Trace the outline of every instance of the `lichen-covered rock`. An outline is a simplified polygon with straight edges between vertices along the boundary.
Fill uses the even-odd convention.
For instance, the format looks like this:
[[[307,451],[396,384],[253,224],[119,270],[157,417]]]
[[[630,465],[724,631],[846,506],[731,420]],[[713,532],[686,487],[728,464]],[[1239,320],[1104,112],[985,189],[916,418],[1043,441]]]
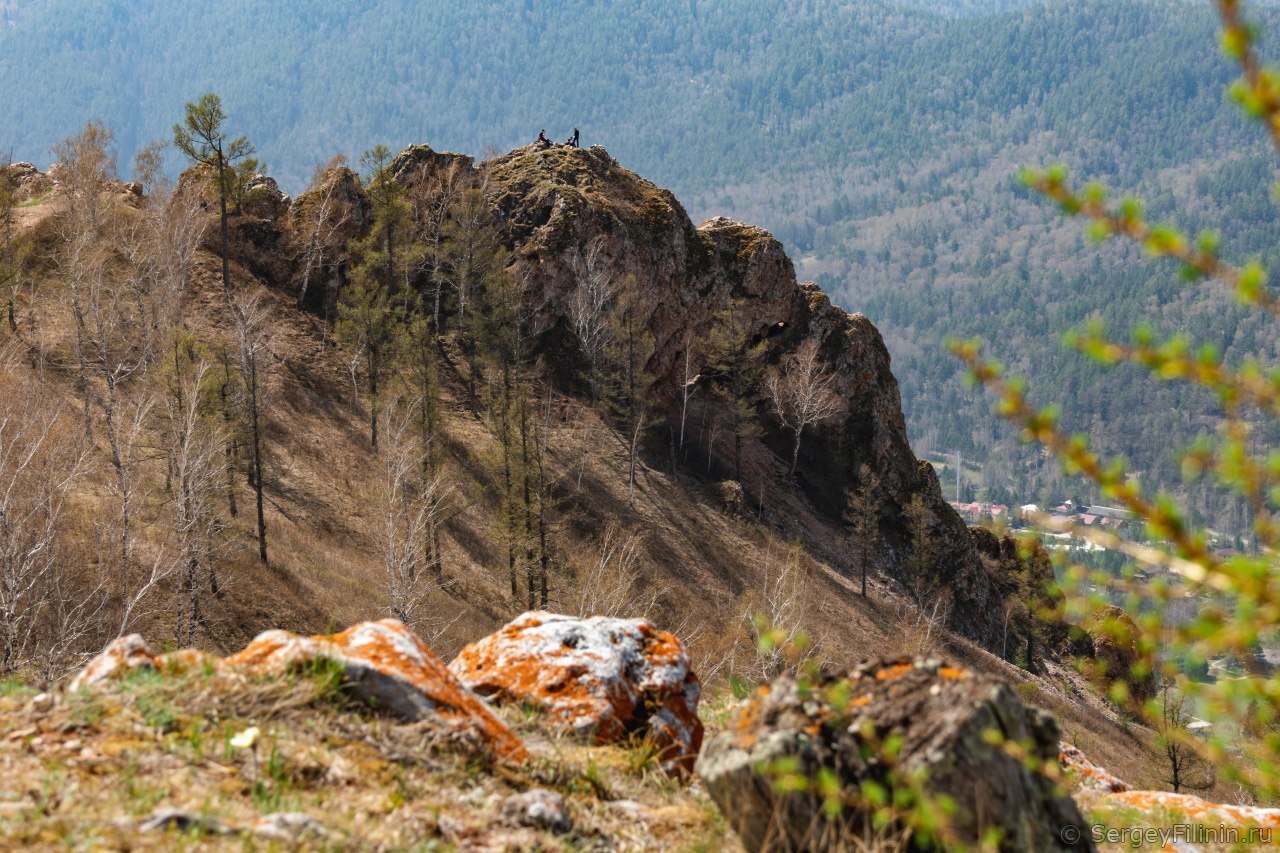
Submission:
[[[155,655],[138,634],[113,640],[71,683],[71,690],[92,687],[127,671],[144,668],[170,674],[205,667],[229,675],[281,676],[328,660],[341,667],[345,690],[405,720],[432,719],[474,734],[500,759],[514,763],[526,759],[528,754],[518,736],[452,674],[449,669],[405,624],[391,618],[373,622],[360,623],[338,634],[307,637],[276,629],[259,635],[241,652],[220,660],[197,650],[185,650],[165,655]]]
[[[993,831],[998,832],[1000,850],[1092,850],[1092,841],[1061,830],[1085,825],[1076,804],[1042,769],[1055,774],[1059,743],[1056,723],[1047,715],[1024,706],[1016,692],[1001,681],[933,661],[871,660],[843,673],[827,671],[804,683],[786,675],[763,687],[745,701],[724,731],[708,742],[697,763],[697,771],[748,850],[794,851],[837,847],[840,840],[861,839],[874,825],[866,791],[915,792],[923,809],[937,816],[942,797],[956,805],[937,841],[942,848],[959,844],[975,847]],[[837,782],[840,796],[833,797],[832,784]],[[834,814],[823,807],[837,804]]]
[[[1130,786],[1106,770],[1093,763],[1083,752],[1073,745],[1064,741],[1060,743],[1059,760],[1063,768],[1074,772],[1079,780],[1082,787],[1111,792],[1122,792],[1130,790]]]
[[[701,744],[703,729],[696,712],[701,690],[682,642],[645,619],[581,618],[544,612],[528,612],[484,639],[465,647],[449,666],[469,688],[496,701],[531,705],[543,710],[549,723],[563,730],[592,735],[600,743],[614,742],[632,733],[647,736],[661,751],[662,766],[671,771],[690,770]]]
[[[1127,821],[1132,822],[1133,812],[1141,814],[1141,824],[1159,829],[1179,827],[1182,833],[1195,837],[1194,828],[1217,829],[1226,827],[1245,832],[1252,829],[1280,831],[1280,808],[1270,808],[1213,803],[1196,796],[1165,791],[1137,790],[1093,762],[1081,750],[1064,741],[1060,747],[1060,761],[1063,768],[1073,772],[1080,783],[1077,797],[1095,813],[1105,813],[1113,809],[1125,815]]]
[[[450,672],[447,666],[406,626],[395,618],[361,623],[335,635],[306,637],[278,630],[261,633],[244,650],[223,660],[225,665],[234,670],[260,674],[279,674],[323,659],[342,665],[347,690],[407,720],[435,716],[452,724],[477,730],[499,758],[517,762],[528,757],[520,739]]]
[[[1193,824],[1211,828],[1225,825],[1239,829],[1259,828],[1275,831],[1280,829],[1280,808],[1269,808],[1211,803],[1193,795],[1172,793],[1165,791],[1124,791],[1107,795],[1109,801],[1144,813],[1154,827],[1169,823],[1170,814],[1180,819],[1183,815]]]
[[[131,634],[113,640],[74,677],[69,686],[72,691],[90,687],[133,670],[157,668],[157,657],[139,634]]]

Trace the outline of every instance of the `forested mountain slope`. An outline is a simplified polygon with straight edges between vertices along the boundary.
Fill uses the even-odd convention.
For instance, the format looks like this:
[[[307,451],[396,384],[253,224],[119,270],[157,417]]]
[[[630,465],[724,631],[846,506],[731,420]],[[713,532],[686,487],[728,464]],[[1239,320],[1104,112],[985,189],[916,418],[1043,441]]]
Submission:
[[[939,345],[948,335],[979,335],[1065,407],[1069,425],[1095,433],[1104,448],[1126,452],[1151,481],[1174,485],[1178,478],[1167,440],[1212,425],[1195,417],[1204,406],[1173,389],[1141,398],[1125,371],[1105,375],[1055,346],[1060,331],[1097,313],[1118,324],[1146,316],[1168,329],[1190,323],[1233,353],[1266,352],[1270,339],[1226,302],[1184,293],[1166,269],[1147,268],[1133,253],[1086,254],[1075,228],[1023,195],[1013,179],[1020,165],[1055,160],[1152,198],[1155,215],[1190,209],[1191,226],[1213,222],[1225,229],[1227,253],[1267,251],[1277,235],[1266,189],[1272,173],[1222,92],[1231,71],[1217,54],[1209,5],[1178,2],[956,2],[940,4],[777,2],[601,3],[534,4],[509,0],[444,7],[386,1],[360,11],[307,2],[284,8],[233,0],[211,12],[155,2],[122,5],[61,0],[8,0],[0,33],[0,82],[6,117],[0,141],[16,158],[47,162],[49,145],[76,129],[81,116],[97,114],[116,128],[122,156],[163,132],[186,99],[216,89],[275,175],[293,192],[337,149],[354,155],[372,139],[475,151],[518,144],[543,129],[560,138],[573,127],[685,198],[695,219],[722,213],[765,225],[796,255],[800,275],[817,278],[843,307],[864,311],[881,327],[895,360],[911,431],[922,448],[999,461],[975,472],[991,497],[1032,499],[1071,488],[1015,446],[981,400],[960,385],[958,368]],[[1238,510],[1204,508],[1226,525]]]

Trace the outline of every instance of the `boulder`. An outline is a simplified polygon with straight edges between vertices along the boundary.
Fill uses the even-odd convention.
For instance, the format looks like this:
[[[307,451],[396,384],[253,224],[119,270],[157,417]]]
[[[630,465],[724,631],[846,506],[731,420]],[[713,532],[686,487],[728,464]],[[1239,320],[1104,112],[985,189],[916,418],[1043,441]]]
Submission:
[[[110,643],[77,674],[70,683],[68,689],[74,691],[91,687],[133,670],[157,668],[157,657],[139,634],[131,634],[114,640]]]
[[[1114,804],[1143,813],[1147,821],[1153,826],[1179,825],[1183,817],[1192,825],[1208,828],[1230,827],[1239,830],[1261,829],[1269,831],[1269,838],[1280,828],[1280,808],[1270,808],[1212,803],[1194,795],[1157,791],[1123,791],[1110,794],[1107,799]]]
[[[276,629],[259,635],[243,651],[221,660],[192,649],[161,655],[154,654],[138,634],[113,640],[70,684],[72,690],[95,686],[130,670],[144,668],[170,674],[203,666],[227,675],[280,676],[329,660],[341,667],[344,686],[349,693],[406,720],[435,719],[450,728],[473,733],[500,759],[515,763],[528,757],[522,742],[481,700],[458,681],[448,668],[402,621],[387,619],[359,624],[335,635],[307,637]]]
[[[1092,842],[1077,831],[1085,824],[1075,803],[1042,769],[1056,775],[1059,742],[1056,724],[1047,714],[1025,707],[1015,691],[1001,681],[930,660],[871,660],[845,672],[825,671],[800,679],[784,675],[746,699],[722,733],[708,742],[695,769],[749,851],[835,849],[870,836],[910,841],[907,849],[975,847],[991,833],[998,833],[1000,851],[1093,850]],[[941,802],[949,799],[956,807],[932,841],[912,831],[899,813],[889,828],[877,826],[875,791],[885,792],[890,803],[915,801],[920,814],[934,818],[943,814]]]
[[[661,750],[660,760],[666,771],[679,773],[690,770],[702,742],[703,728],[696,711],[701,689],[682,643],[669,632],[659,630],[648,620],[599,617],[581,618],[544,612],[528,612],[481,641],[466,646],[449,666],[469,688],[498,702],[531,705],[542,710],[550,724],[563,731],[589,735],[599,743],[614,742],[633,734],[646,737]]]

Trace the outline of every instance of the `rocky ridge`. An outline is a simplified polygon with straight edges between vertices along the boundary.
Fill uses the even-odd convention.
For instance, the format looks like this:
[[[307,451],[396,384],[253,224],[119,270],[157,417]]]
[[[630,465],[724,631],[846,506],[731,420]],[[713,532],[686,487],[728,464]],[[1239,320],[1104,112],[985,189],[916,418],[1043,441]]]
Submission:
[[[522,283],[532,302],[534,347],[561,368],[578,357],[570,328],[570,300],[582,283],[584,257],[616,282],[631,282],[639,293],[640,322],[655,344],[647,370],[668,423],[678,421],[685,353],[707,339],[719,313],[733,300],[752,339],[768,341],[768,362],[776,364],[806,341],[816,342],[822,361],[835,375],[834,390],[846,407],[839,422],[815,427],[803,448],[797,479],[807,508],[837,520],[860,465],[867,464],[877,477],[875,541],[869,548],[881,570],[897,575],[912,546],[903,509],[918,495],[927,507],[932,572],[949,597],[948,622],[951,629],[991,649],[1012,647],[996,614],[1013,585],[978,548],[965,524],[944,500],[932,466],[913,457],[908,441],[898,388],[882,338],[866,316],[841,310],[813,282],[798,282],[784,247],[765,230],[718,216],[695,227],[674,195],[622,167],[600,145],[585,149],[526,147],[483,162],[418,145],[405,150],[393,162],[390,171],[409,186],[441,178],[449,169],[474,173],[494,207],[510,256],[508,271]],[[784,529],[799,514],[787,489],[778,489],[778,458],[786,454],[783,431],[766,416],[772,427],[762,441],[748,440],[740,486],[758,511],[771,510]],[[718,415],[705,402],[688,414],[690,432]],[[314,204],[317,195],[331,191],[327,184],[299,197],[294,206]]]
[[[807,341],[815,342],[846,410],[837,423],[812,427],[802,448],[795,493],[780,470],[788,438],[766,410],[764,437],[746,440],[740,482],[741,504],[793,537],[813,536],[812,514],[837,523],[860,466],[866,463],[877,477],[876,522],[868,551],[880,571],[896,577],[913,546],[903,511],[918,496],[927,508],[929,570],[945,594],[948,627],[991,650],[1006,653],[1024,642],[995,616],[1016,585],[943,499],[931,466],[915,458],[908,444],[898,388],[882,338],[866,316],[837,309],[813,282],[799,282],[782,245],[765,230],[718,216],[695,228],[676,197],[621,166],[600,146],[584,149],[528,147],[482,162],[417,144],[394,158],[388,171],[409,188],[435,180],[450,172],[469,175],[484,186],[510,254],[508,271],[522,282],[532,301],[534,346],[560,371],[580,357],[569,329],[569,301],[580,284],[586,252],[607,276],[632,283],[642,293],[640,322],[655,344],[647,370],[667,423],[678,421],[685,353],[708,337],[719,313],[733,301],[752,337],[767,342],[767,361],[775,365]],[[232,259],[259,279],[293,294],[303,307],[331,316],[333,301],[347,279],[349,242],[367,231],[372,213],[366,191],[353,171],[338,164],[325,171],[320,185],[294,199],[284,194],[268,176],[253,176],[232,226]],[[305,222],[323,202],[343,212],[328,239],[336,249],[317,270],[299,261],[305,253]],[[48,192],[57,188],[56,167],[46,176],[27,163],[10,166],[23,192]],[[723,413],[704,390],[701,403],[688,413],[688,431],[702,430]],[[199,167],[184,174],[179,186],[191,186],[201,175]],[[651,449],[654,466],[663,464],[662,438]],[[209,250],[216,250],[216,228],[205,235]]]

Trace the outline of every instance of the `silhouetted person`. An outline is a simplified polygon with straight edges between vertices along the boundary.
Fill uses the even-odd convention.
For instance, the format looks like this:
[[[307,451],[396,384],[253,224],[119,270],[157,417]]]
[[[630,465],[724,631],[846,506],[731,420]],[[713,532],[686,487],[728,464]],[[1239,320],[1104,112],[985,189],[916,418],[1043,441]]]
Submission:
[[[578,148],[580,135],[578,128],[575,127],[571,136],[568,141],[569,147]]]
[[[545,148],[550,146],[550,142],[545,135],[545,129],[540,131],[539,136],[537,140],[537,144],[541,147]]]

